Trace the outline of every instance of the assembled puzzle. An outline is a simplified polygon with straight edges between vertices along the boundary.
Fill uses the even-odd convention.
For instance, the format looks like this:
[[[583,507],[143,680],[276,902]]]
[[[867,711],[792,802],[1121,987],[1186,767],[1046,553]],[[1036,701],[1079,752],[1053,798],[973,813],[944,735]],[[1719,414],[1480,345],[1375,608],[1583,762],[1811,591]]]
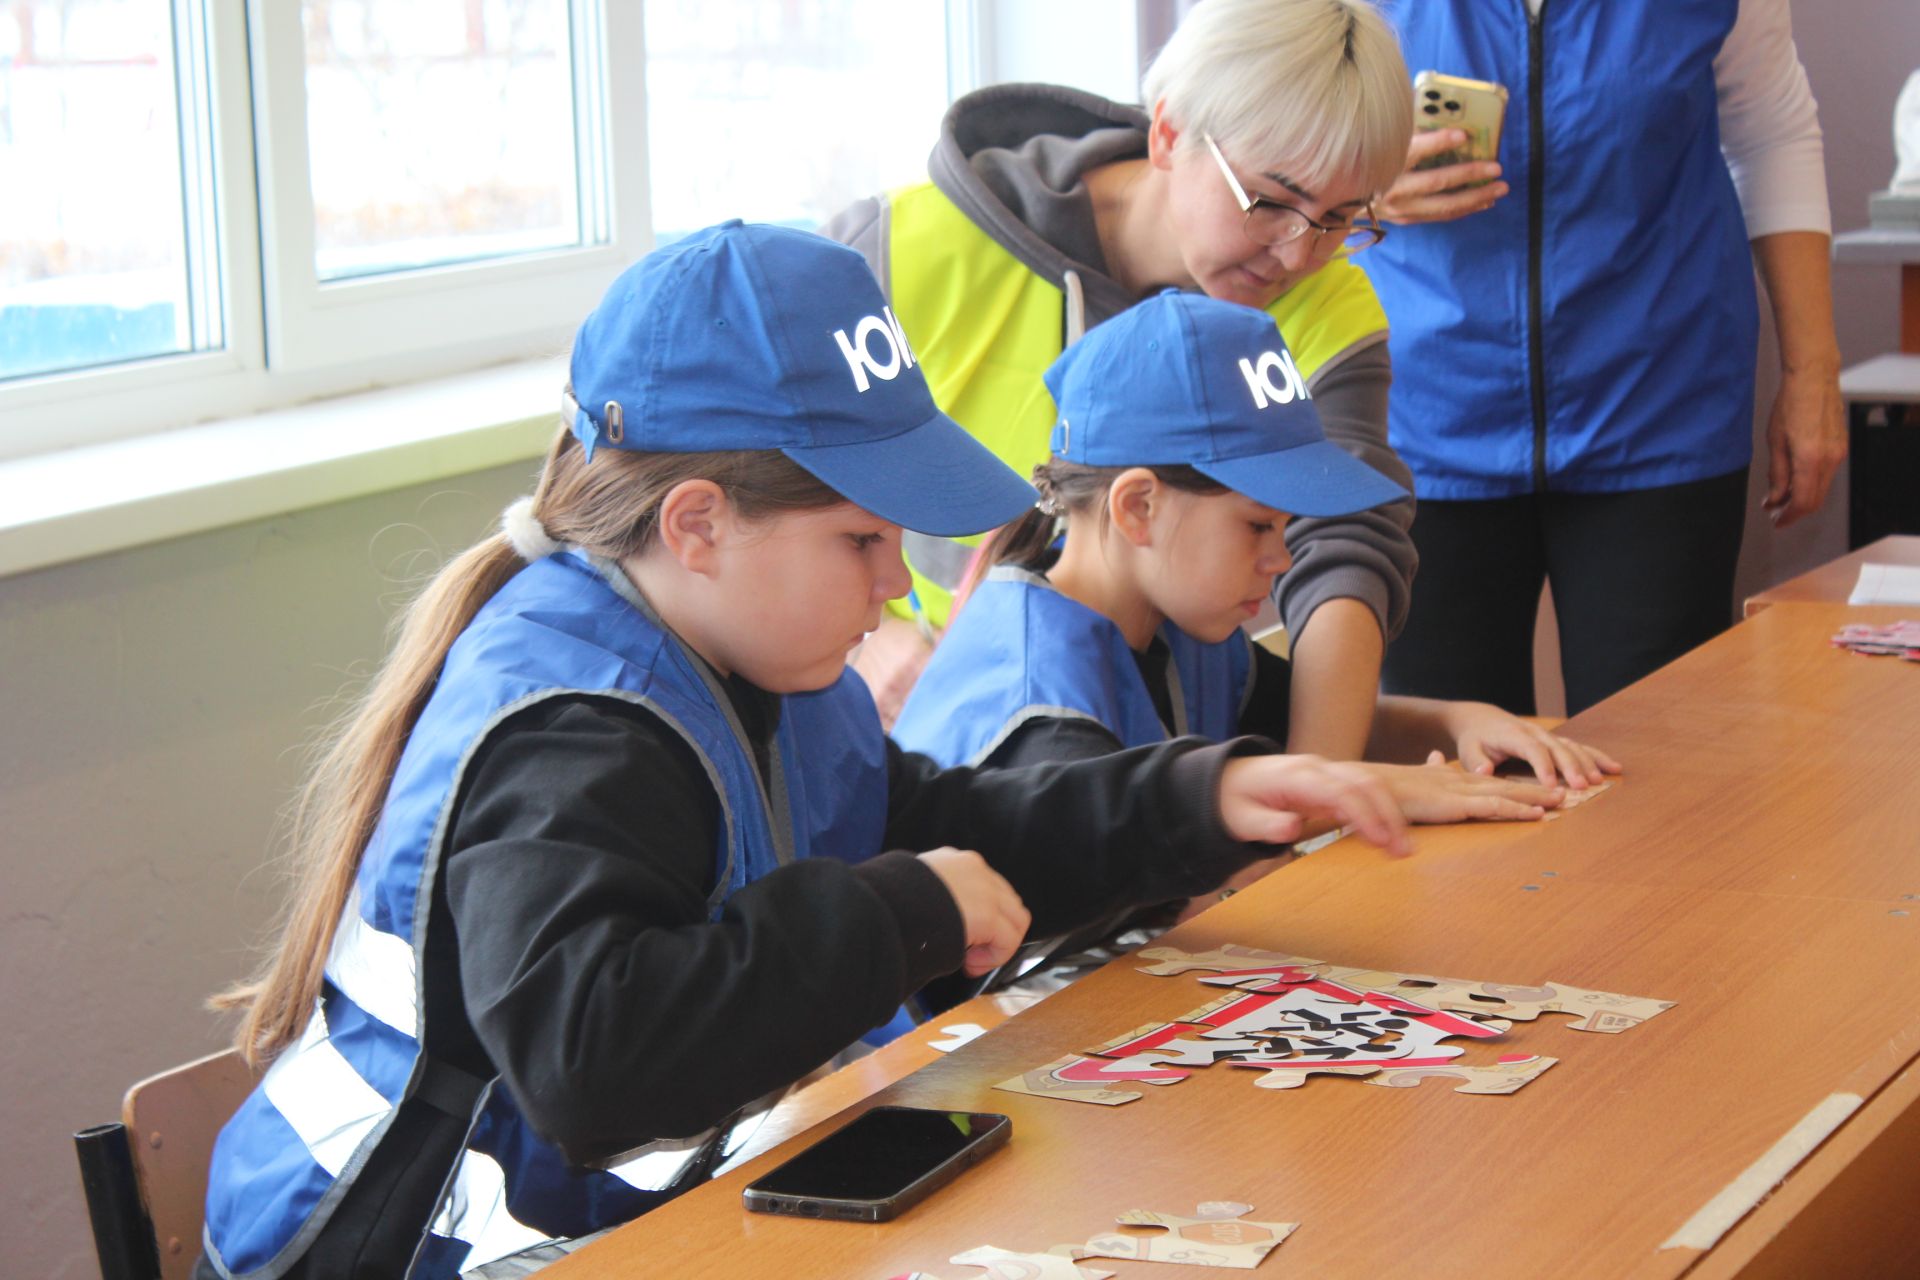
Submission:
[[[1457,1093],[1512,1094],[1556,1063],[1557,1059],[1509,1052],[1488,1066],[1457,1063],[1466,1050],[1448,1040],[1491,1040],[1546,1011],[1575,1015],[1570,1029],[1615,1035],[1671,1007],[1672,1003],[1558,985],[1522,987],[1350,967],[1229,944],[1209,953],[1191,954],[1165,946],[1141,950],[1142,973],[1165,977],[1200,971],[1202,984],[1234,990],[1170,1022],[1146,1024],[1094,1048],[1056,1060],[994,1086],[1004,1091],[1112,1106],[1144,1096],[1134,1085],[1173,1085],[1216,1063],[1264,1070],[1259,1088],[1294,1089],[1315,1073],[1363,1077],[1369,1084],[1406,1088],[1434,1078],[1451,1080]]]

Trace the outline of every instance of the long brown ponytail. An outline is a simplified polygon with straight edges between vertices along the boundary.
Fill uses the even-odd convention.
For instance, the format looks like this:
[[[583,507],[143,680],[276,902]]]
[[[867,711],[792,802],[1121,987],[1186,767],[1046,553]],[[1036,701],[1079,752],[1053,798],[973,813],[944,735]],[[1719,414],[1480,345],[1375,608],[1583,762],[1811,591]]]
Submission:
[[[404,747],[437,682],[448,651],[479,610],[525,563],[504,534],[495,532],[448,563],[399,617],[396,643],[370,683],[316,745],[313,767],[289,814],[285,863],[295,886],[277,922],[274,949],[251,978],[212,997],[213,1008],[246,1010],[234,1037],[237,1049],[258,1068],[300,1038],[313,1012],[333,938]],[[835,505],[844,499],[783,455],[772,451],[660,454],[603,449],[589,466],[573,436],[562,427],[551,446],[533,497],[532,513],[552,539],[616,560],[643,550],[654,535],[659,505],[669,490],[689,478],[712,479],[746,517]]]

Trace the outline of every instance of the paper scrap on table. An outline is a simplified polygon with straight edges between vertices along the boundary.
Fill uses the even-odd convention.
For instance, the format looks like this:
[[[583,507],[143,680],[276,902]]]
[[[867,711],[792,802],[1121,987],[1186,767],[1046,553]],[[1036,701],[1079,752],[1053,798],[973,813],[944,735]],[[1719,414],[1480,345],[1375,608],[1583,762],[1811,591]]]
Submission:
[[[1902,620],[1884,626],[1866,623],[1848,623],[1830,639],[1833,645],[1863,655],[1890,655],[1920,661],[1920,621]]]
[[[928,1041],[928,1046],[943,1053],[952,1051],[985,1033],[985,1027],[974,1023],[962,1023],[939,1027],[939,1031],[948,1038]]]
[[[1868,563],[1862,565],[1857,582],[1848,600],[1852,605],[1920,605],[1920,566]]]

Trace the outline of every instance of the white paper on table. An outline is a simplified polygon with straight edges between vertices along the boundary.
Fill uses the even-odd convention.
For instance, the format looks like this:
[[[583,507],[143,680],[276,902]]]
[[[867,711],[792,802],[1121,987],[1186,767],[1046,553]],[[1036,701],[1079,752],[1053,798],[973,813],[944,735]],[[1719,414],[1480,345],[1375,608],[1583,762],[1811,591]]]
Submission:
[[[1881,604],[1900,605],[1920,605],[1920,566],[1912,566],[1869,563],[1862,565],[1857,583],[1848,600],[1848,604],[1861,605]]]

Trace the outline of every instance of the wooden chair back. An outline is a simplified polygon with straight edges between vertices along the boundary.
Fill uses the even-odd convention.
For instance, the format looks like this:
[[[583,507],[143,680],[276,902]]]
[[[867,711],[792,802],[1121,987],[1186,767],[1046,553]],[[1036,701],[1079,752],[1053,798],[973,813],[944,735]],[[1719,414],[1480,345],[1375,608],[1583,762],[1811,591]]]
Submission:
[[[154,1229],[162,1280],[189,1280],[200,1248],[211,1148],[218,1133],[256,1083],[259,1076],[233,1049],[173,1068],[132,1085],[124,1097],[122,1110],[141,1194]]]

